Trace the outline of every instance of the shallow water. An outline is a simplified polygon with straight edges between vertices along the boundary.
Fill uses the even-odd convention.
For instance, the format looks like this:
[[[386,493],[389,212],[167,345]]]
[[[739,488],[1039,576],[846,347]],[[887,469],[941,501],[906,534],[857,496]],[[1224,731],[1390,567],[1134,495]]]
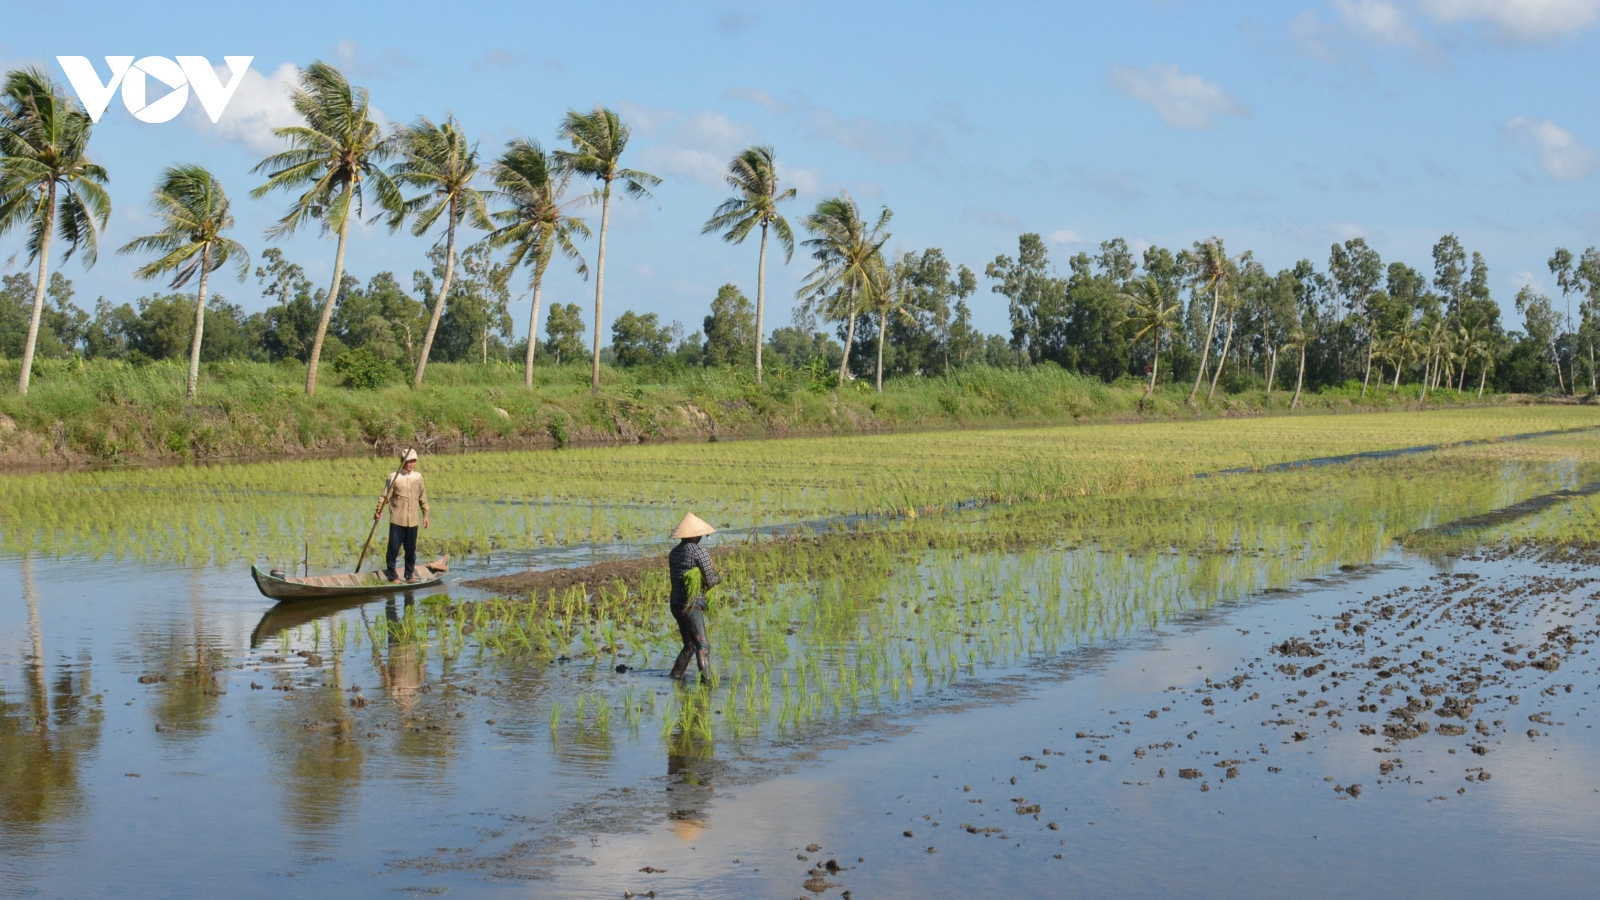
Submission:
[[[1455,501],[1348,511],[1346,517],[1397,516],[1368,529],[1253,534],[1241,553],[1127,555],[1092,546],[963,557],[960,570],[935,555],[886,577],[846,586],[779,585],[777,613],[818,604],[779,651],[791,668],[812,628],[823,675],[873,652],[904,661],[915,687],[874,688],[860,705],[733,740],[719,719],[712,741],[662,737],[664,716],[703,695],[671,685],[655,657],[626,675],[590,660],[551,663],[393,640],[379,627],[444,596],[444,590],[358,604],[272,610],[236,565],[196,568],[81,558],[0,558],[0,644],[0,895],[263,896],[335,890],[345,895],[618,896],[624,889],[670,896],[797,896],[814,864],[832,857],[848,868],[824,879],[859,896],[1058,893],[1063,880],[1096,893],[1250,896],[1434,893],[1492,897],[1519,885],[1568,896],[1593,875],[1595,749],[1588,727],[1551,728],[1551,739],[1495,753],[1495,780],[1440,803],[1409,785],[1342,800],[1330,787],[1371,780],[1372,744],[1319,743],[1269,778],[1258,765],[1202,794],[1193,781],[1150,776],[1152,759],[1129,762],[1136,746],[1173,737],[1167,718],[1095,746],[1094,764],[1068,766],[1042,749],[1083,754],[1076,731],[1105,735],[1132,711],[1172,705],[1167,692],[1264,655],[1263,633],[1304,634],[1339,604],[1429,579],[1435,564],[1384,551],[1400,519],[1419,527],[1590,479],[1584,466],[1562,461],[1464,474],[1482,482]],[[906,633],[938,638],[936,596],[959,595],[980,585],[993,663],[913,672]],[[451,574],[450,598],[471,599],[456,582],[527,565],[573,564],[638,551],[622,543],[470,559]],[[1285,594],[1253,591],[1377,556],[1384,562]],[[929,612],[896,603],[822,606],[828,591],[928,601]],[[1185,739],[1185,752],[1241,752],[1226,730]],[[610,699],[610,722],[577,721],[577,697]],[[983,820],[1002,819],[1007,839],[955,830]],[[1255,718],[1227,723],[1272,751]],[[1048,809],[1039,821],[1012,811],[1019,796]],[[1440,563],[1515,574],[1514,564]],[[1585,684],[1551,703],[1588,703]],[[1588,710],[1552,706],[1569,723]],[[1258,537],[1281,550],[1251,554]]]

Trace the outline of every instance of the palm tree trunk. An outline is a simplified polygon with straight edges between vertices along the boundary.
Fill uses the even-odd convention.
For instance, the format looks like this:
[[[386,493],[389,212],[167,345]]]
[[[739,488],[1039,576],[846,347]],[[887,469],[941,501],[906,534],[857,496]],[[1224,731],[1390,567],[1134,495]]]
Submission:
[[[1398,392],[1398,387],[1402,373],[1404,357],[1403,352],[1400,357],[1396,359],[1396,371],[1393,386],[1393,391]]]
[[[321,352],[334,307],[337,302],[344,270],[344,263],[351,213],[348,207],[339,228],[335,264],[332,283],[320,319],[308,363],[306,393],[308,397],[314,396]]]
[[[1214,296],[1206,342],[1203,347],[1202,359],[1195,383],[1187,402],[1192,405],[1197,395],[1199,386],[1204,378],[1209,356],[1209,349],[1214,338],[1219,292],[1214,284]]]
[[[1270,349],[1270,359],[1266,390],[1266,395],[1269,399],[1272,392],[1275,376],[1276,365],[1278,361],[1279,351],[1275,346]]]
[[[880,310],[879,333],[877,343],[876,382],[876,392],[882,394],[883,357],[886,334],[886,310]]]
[[[1294,409],[1298,404],[1302,392],[1306,353],[1306,346],[1302,344],[1300,350],[1300,354],[1299,367],[1295,392],[1291,402],[1291,409]]]
[[[1368,346],[1368,350],[1362,391],[1360,396],[1363,400],[1367,392],[1371,373],[1374,350],[1374,342],[1373,335],[1369,333]]]
[[[764,280],[769,224],[763,220],[758,269],[758,282],[756,306],[755,337],[755,375],[757,383],[761,383],[763,378],[762,354],[764,339]]]
[[[844,383],[848,365],[850,352],[852,346],[855,327],[855,289],[852,284],[850,292],[847,333],[843,356],[840,367],[838,380],[841,388]]]
[[[1220,378],[1220,374],[1225,364],[1226,358],[1231,342],[1231,336],[1233,332],[1235,323],[1235,314],[1230,314],[1228,326],[1225,336],[1225,342],[1220,355],[1217,368],[1213,375],[1208,393],[1207,402],[1211,401]]]
[[[19,395],[26,395],[29,387],[31,368],[36,346],[47,285],[49,251],[54,225],[56,193],[56,184],[52,182],[48,190],[44,223],[38,255],[38,271],[30,322],[21,363],[18,391]]]
[[[1157,374],[1159,366],[1159,359],[1160,333],[1159,329],[1155,333],[1155,340],[1153,346],[1153,357],[1151,378],[1145,394],[1146,398],[1152,397],[1157,380]]]
[[[535,359],[537,336],[537,324],[541,300],[542,280],[542,271],[536,269],[534,278],[532,307],[530,318],[529,340],[525,358],[525,387],[533,388],[533,367]]]
[[[1486,381],[1486,377],[1488,366],[1487,359],[1480,375],[1480,384],[1477,396],[1479,400],[1482,397]]]
[[[605,255],[609,216],[610,182],[607,181],[602,192],[602,217],[597,257],[595,310],[591,392],[597,394],[600,386],[600,357]]]
[[[192,400],[196,397],[204,323],[204,318],[207,294],[211,246],[208,242],[202,252],[202,260],[198,290],[194,332],[190,353],[187,397]]]
[[[1600,384],[1597,384],[1596,359],[1593,342],[1589,342],[1589,348],[1591,360],[1591,392],[1600,393]]]
[[[424,337],[413,382],[413,387],[420,387],[431,352],[431,348],[442,314],[453,276],[454,254],[456,227],[457,201],[452,198],[448,214],[450,218],[447,227],[447,256],[442,280]]]

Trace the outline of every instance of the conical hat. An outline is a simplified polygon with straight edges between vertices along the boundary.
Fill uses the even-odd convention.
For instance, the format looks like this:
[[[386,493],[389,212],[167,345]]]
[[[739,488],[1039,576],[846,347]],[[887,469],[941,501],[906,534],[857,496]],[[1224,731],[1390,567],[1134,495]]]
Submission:
[[[669,536],[674,539],[682,539],[709,535],[715,533],[716,529],[692,513],[688,513]]]

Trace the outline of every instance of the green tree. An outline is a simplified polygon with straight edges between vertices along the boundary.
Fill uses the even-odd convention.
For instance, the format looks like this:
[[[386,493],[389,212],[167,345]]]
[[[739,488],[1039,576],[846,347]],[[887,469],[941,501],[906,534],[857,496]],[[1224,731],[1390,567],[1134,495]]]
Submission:
[[[775,231],[785,250],[785,262],[792,260],[794,239],[789,223],[777,210],[777,203],[795,198],[797,191],[792,188],[780,191],[773,150],[770,146],[759,146],[746,149],[731,161],[725,180],[738,194],[722,203],[702,229],[702,235],[720,230],[725,241],[739,245],[758,225],[761,231],[755,323],[754,363],[757,383],[762,380],[762,344],[764,340],[764,295],[765,265],[769,228]]]
[[[417,360],[412,386],[420,386],[455,273],[457,227],[465,220],[486,229],[490,227],[483,193],[472,186],[478,172],[477,145],[469,144],[453,115],[438,124],[420,116],[412,125],[397,128],[392,139],[400,158],[389,170],[396,184],[423,191],[391,212],[389,219],[391,230],[397,229],[407,217],[415,216],[411,234],[421,237],[443,216],[446,228],[443,273]]]
[[[341,291],[341,302],[331,325],[332,332],[349,348],[365,348],[376,358],[394,368],[397,375],[405,371],[414,371],[417,351],[416,342],[429,321],[427,301],[414,299],[401,285],[392,272],[381,272],[368,280],[365,286],[349,283]]]
[[[706,336],[705,351],[709,364],[732,366],[741,365],[751,360],[755,316],[750,302],[734,284],[722,285],[711,304],[710,314],[704,318],[703,331]]]
[[[891,235],[885,230],[893,214],[887,207],[883,208],[875,224],[869,229],[855,201],[846,193],[822,200],[803,223],[813,236],[805,242],[817,264],[798,291],[808,307],[821,306],[829,319],[847,324],[843,357],[840,365],[839,382],[844,383],[858,313],[875,302],[874,292],[884,287],[882,248]]]
[[[172,273],[170,285],[174,290],[181,288],[198,273],[199,278],[190,351],[187,396],[192,399],[197,389],[210,273],[232,262],[242,283],[250,271],[250,256],[243,246],[222,234],[234,225],[229,201],[219,181],[201,166],[192,164],[167,168],[151,197],[152,216],[164,226],[157,233],[137,238],[120,248],[119,253],[150,252],[162,255],[135,271],[135,276],[147,280]]]
[[[1562,393],[1566,393],[1556,349],[1556,338],[1560,325],[1560,318],[1548,298],[1538,292],[1531,285],[1524,285],[1514,299],[1515,309],[1524,316],[1524,322],[1528,339],[1541,349],[1555,367],[1558,385]]]
[[[552,304],[546,323],[548,349],[555,355],[556,364],[560,366],[563,356],[569,359],[580,359],[584,351],[582,339],[585,329],[580,308],[574,303],[564,304]]]
[[[71,281],[58,271],[50,274],[50,284],[46,291],[47,302],[41,314],[36,343],[36,357],[59,358],[68,356],[80,347],[91,324],[89,315],[71,301],[74,293]],[[25,272],[18,272],[0,279],[0,356],[20,357],[25,346],[35,291],[33,277]]]
[[[589,237],[591,233],[585,222],[568,211],[588,198],[564,201],[572,173],[554,171],[548,156],[536,141],[524,137],[510,142],[490,171],[496,188],[492,195],[510,206],[491,215],[498,227],[486,237],[491,247],[498,249],[509,248],[508,271],[524,265],[530,270],[529,284],[532,294],[528,344],[525,353],[525,386],[532,388],[543,275],[557,250],[574,263],[577,272],[586,279],[589,269],[573,241],[574,236]]]
[[[555,162],[561,170],[597,180],[601,186],[597,192],[602,208],[596,270],[595,324],[591,390],[598,394],[600,383],[600,357],[606,242],[613,182],[620,181],[625,194],[638,198],[651,197],[649,188],[659,185],[662,179],[652,174],[620,167],[620,159],[631,137],[631,130],[614,111],[597,104],[589,114],[569,109],[560,129],[560,137],[572,144],[572,151],[555,151]]]
[[[86,267],[94,264],[97,254],[97,234],[108,222],[112,206],[104,187],[108,179],[105,169],[87,158],[87,148],[93,123],[87,113],[39,69],[31,68],[9,72],[0,93],[0,238],[16,230],[26,231],[27,260],[38,264],[32,308],[20,366],[18,393],[26,396],[48,287],[51,238],[58,236],[67,246],[62,262],[81,249]]]
[[[291,94],[291,104],[305,124],[274,129],[274,134],[290,143],[291,149],[268,157],[253,168],[252,172],[267,172],[268,180],[251,193],[258,198],[276,190],[304,189],[285,216],[267,232],[270,237],[286,236],[313,219],[319,220],[324,235],[331,230],[338,237],[331,287],[322,305],[308,358],[306,392],[309,397],[315,394],[319,362],[330,321],[344,279],[344,259],[352,216],[361,217],[369,189],[379,207],[392,214],[405,204],[398,186],[380,167],[394,152],[393,141],[383,135],[381,126],[371,118],[368,91],[353,87],[335,67],[317,60],[298,74],[299,85]]]
[[[1063,305],[1064,286],[1051,274],[1047,249],[1042,238],[1036,232],[1019,236],[1019,251],[1016,259],[1001,254],[985,268],[986,276],[999,282],[990,289],[1008,298],[1011,329],[1011,345],[1019,356],[1024,354],[1035,363],[1045,356],[1047,321],[1054,318],[1057,308]]]
[[[1361,397],[1365,397],[1369,384],[1376,337],[1376,323],[1370,303],[1385,274],[1379,254],[1367,245],[1365,239],[1357,237],[1346,241],[1343,246],[1333,243],[1330,254],[1329,273],[1336,289],[1344,300],[1347,311],[1363,330],[1367,353]]]
[[[661,361],[672,351],[672,334],[671,327],[662,326],[656,313],[640,315],[630,311],[625,312],[613,322],[611,348],[619,365],[628,367],[648,365]]]
[[[1147,400],[1152,394],[1156,385],[1162,336],[1172,330],[1181,306],[1176,297],[1165,292],[1169,289],[1158,278],[1147,276],[1133,283],[1131,292],[1120,295],[1132,308],[1127,323],[1132,332],[1131,339],[1135,343],[1149,335],[1152,343],[1152,354],[1151,377],[1144,396]]]

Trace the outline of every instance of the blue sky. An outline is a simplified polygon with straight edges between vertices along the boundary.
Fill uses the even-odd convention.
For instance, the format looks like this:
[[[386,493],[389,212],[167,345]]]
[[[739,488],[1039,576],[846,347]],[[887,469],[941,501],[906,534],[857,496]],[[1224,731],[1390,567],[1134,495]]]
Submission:
[[[563,112],[600,102],[617,107],[636,130],[627,163],[665,178],[653,201],[617,200],[608,252],[605,326],[627,308],[697,327],[719,285],[732,280],[754,298],[756,246],[729,246],[698,231],[727,190],[718,177],[729,156],[752,143],[772,143],[798,198],[786,211],[795,223],[819,198],[844,188],[872,211],[885,204],[895,212],[890,248],[937,248],[978,272],[1027,230],[1046,235],[1057,263],[1112,236],[1180,248],[1215,234],[1276,270],[1306,256],[1325,266],[1331,242],[1364,235],[1383,255],[1431,271],[1429,248],[1446,231],[1485,254],[1503,307],[1525,281],[1555,291],[1545,263],[1553,248],[1600,245],[1600,130],[1591,96],[1599,74],[1600,0],[1336,0],[1314,3],[1131,2],[1111,4],[1028,3],[474,4],[284,2],[247,7],[243,4],[13,4],[0,43],[0,66],[43,65],[59,79],[58,55],[122,55],[254,55],[253,69],[217,125],[204,116],[197,99],[172,123],[139,123],[115,98],[96,129],[92,154],[109,169],[115,210],[97,267],[65,266],[87,308],[98,294],[123,302],[155,287],[130,278],[135,262],[109,250],[146,231],[146,196],[162,166],[181,161],[208,165],[234,195],[239,238],[258,256],[266,227],[288,206],[284,194],[251,201],[251,166],[278,146],[269,129],[290,120],[281,80],[317,57],[340,65],[391,121],[453,111],[491,156],[506,139],[527,134],[551,146]],[[354,234],[347,265],[361,279],[388,268],[408,285],[430,242],[372,226]],[[799,252],[791,264],[769,264],[769,327],[785,324],[809,260]],[[333,243],[311,231],[281,245],[320,282],[331,273]],[[547,298],[592,309],[592,286],[559,269],[547,280]],[[983,278],[973,304],[981,328],[1002,330],[1006,308]],[[253,280],[218,287],[250,310],[267,305]],[[0,268],[21,266],[16,236],[0,241]],[[512,308],[524,334],[528,304]]]

